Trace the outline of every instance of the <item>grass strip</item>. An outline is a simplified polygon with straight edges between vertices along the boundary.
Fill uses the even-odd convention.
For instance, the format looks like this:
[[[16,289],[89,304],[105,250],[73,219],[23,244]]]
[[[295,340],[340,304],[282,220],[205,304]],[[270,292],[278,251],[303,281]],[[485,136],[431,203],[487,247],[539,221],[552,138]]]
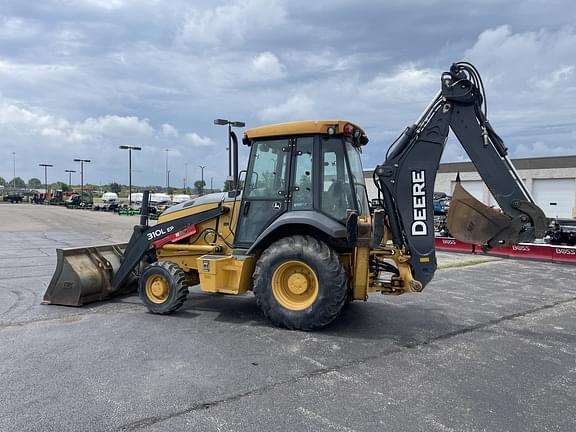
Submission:
[[[473,259],[455,262],[452,262],[438,265],[438,269],[440,270],[452,268],[458,268],[472,266],[489,262],[500,261],[500,258],[479,258],[477,259]]]

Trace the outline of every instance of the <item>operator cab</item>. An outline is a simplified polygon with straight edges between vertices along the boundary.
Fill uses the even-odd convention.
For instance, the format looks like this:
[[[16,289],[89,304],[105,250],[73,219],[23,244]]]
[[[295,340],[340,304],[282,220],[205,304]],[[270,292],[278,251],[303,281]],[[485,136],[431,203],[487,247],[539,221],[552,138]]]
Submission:
[[[347,210],[354,210],[360,215],[369,215],[369,207],[361,160],[361,147],[369,141],[362,129],[352,123],[344,121],[305,121],[266,126],[246,131],[243,142],[251,147],[250,155],[242,199],[238,228],[235,239],[236,245],[246,247],[253,243],[266,228],[281,216],[288,219],[290,211],[297,220],[318,217],[318,212],[342,225],[346,224]]]

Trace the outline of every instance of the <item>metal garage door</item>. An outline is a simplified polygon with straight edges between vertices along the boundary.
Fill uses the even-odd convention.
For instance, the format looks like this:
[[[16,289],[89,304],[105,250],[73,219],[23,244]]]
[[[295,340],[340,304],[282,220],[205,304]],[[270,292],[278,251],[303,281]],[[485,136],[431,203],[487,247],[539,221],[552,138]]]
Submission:
[[[576,179],[533,179],[533,197],[538,205],[539,205],[548,217],[554,217],[569,218],[573,217],[573,210],[576,205]]]
[[[376,186],[371,176],[370,178],[366,178],[364,179],[365,181],[367,190],[368,198],[371,201],[373,199],[378,197],[378,191]]]

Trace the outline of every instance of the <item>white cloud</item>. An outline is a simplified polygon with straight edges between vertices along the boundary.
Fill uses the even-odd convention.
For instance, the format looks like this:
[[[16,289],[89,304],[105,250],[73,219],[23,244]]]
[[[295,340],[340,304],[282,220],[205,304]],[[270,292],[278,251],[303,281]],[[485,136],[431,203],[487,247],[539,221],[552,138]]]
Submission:
[[[176,41],[179,45],[191,48],[201,46],[224,46],[228,47],[241,45],[247,37],[266,31],[284,23],[287,13],[279,0],[236,0],[229,4],[202,11],[195,9],[190,9],[188,16],[177,34]]]
[[[0,38],[5,41],[10,40],[22,40],[37,35],[40,30],[39,25],[31,20],[25,20],[21,18],[11,17],[0,17]]]
[[[576,30],[570,27],[554,30],[544,30],[513,33],[511,26],[502,26],[481,32],[475,45],[465,52],[465,57],[475,63],[487,78],[487,82],[501,83],[505,80],[513,81],[522,87],[529,86],[537,86],[544,81],[552,82],[558,85],[571,84],[564,79],[567,73],[572,73],[576,62]]]
[[[173,126],[171,124],[165,123],[166,124],[162,124],[162,133],[167,136],[170,137],[178,137],[179,133],[177,129]]]
[[[551,30],[543,30],[514,33],[510,26],[502,26],[482,32],[473,47],[466,51],[466,57],[476,64],[485,80],[489,111],[492,123],[497,128],[501,127],[501,134],[505,140],[517,144],[510,146],[512,156],[534,154],[568,154],[576,152],[576,144],[564,130],[575,130],[576,111],[573,106],[576,95],[576,29],[569,27]],[[543,134],[548,136],[547,145],[542,145]],[[568,125],[562,129],[554,128],[557,124]]]
[[[11,133],[26,135],[42,133],[42,131],[47,131],[51,130],[58,131],[70,130],[70,125],[66,120],[57,118],[41,111],[25,108],[9,103],[0,103],[0,128]]]
[[[563,88],[574,89],[576,85],[576,65],[560,65],[543,76],[533,77],[529,80],[531,85],[544,91],[548,90],[552,90],[559,87]]]
[[[245,121],[249,128],[262,123],[314,118],[345,118],[364,126],[371,140],[364,153],[368,166],[382,162],[384,150],[403,128],[414,121],[439,88],[440,73],[462,57],[477,65],[485,82],[491,122],[510,148],[512,157],[518,152],[546,155],[561,151],[576,153],[576,114],[573,101],[576,97],[576,25],[569,0],[543,2],[504,0],[496,13],[494,8],[438,9],[436,2],[419,1],[419,10],[431,20],[422,24],[406,2],[368,2],[361,0],[352,6],[344,2],[315,2],[276,0],[174,1],[146,0],[51,0],[24,3],[20,0],[6,0],[5,14],[0,18],[0,39],[7,41],[0,50],[0,149],[27,148],[26,154],[18,153],[24,167],[24,158],[66,158],[70,152],[108,164],[111,173],[117,160],[127,162],[116,146],[124,143],[143,146],[135,161],[147,161],[147,182],[163,184],[163,147],[171,147],[170,160],[177,172],[179,159],[189,162],[198,157],[219,176],[217,168],[226,156],[225,130],[212,124],[217,116]],[[0,176],[11,170],[8,159],[0,157]],[[461,158],[462,152],[447,149],[447,156]],[[451,25],[436,25],[441,14]]]
[[[251,70],[255,78],[263,80],[279,79],[285,76],[285,67],[279,60],[277,56],[270,52],[265,52],[260,54],[252,60]]]
[[[295,50],[283,55],[290,67],[299,73],[322,73],[344,71],[352,69],[359,66],[359,62],[355,55],[346,55],[330,49],[325,49],[319,52],[315,51],[309,52],[310,51]]]
[[[369,99],[377,98],[381,100],[385,100],[397,103],[402,103],[419,101],[426,97],[431,98],[435,93],[434,86],[438,87],[440,72],[426,68],[418,69],[415,65],[409,64],[401,66],[395,73],[381,73],[368,82],[361,85],[360,90],[361,95]]]
[[[186,141],[194,146],[212,146],[214,143],[212,139],[208,137],[203,137],[194,132],[190,133],[185,134],[185,137]]]
[[[305,95],[298,94],[290,98],[285,102],[275,106],[271,106],[264,109],[259,112],[260,119],[264,121],[282,121],[307,119],[311,117],[314,111],[315,104],[314,101]]]
[[[125,6],[130,1],[118,0],[73,0],[77,7],[79,6],[92,7],[98,9],[102,9],[107,11],[111,11],[119,9]]]
[[[83,136],[90,140],[104,140],[112,142],[125,143],[149,138],[153,136],[155,131],[149,124],[147,119],[140,119],[136,117],[125,117],[114,115],[107,115],[107,116],[96,118],[89,118],[84,121],[79,123],[74,126],[74,131],[77,136]]]
[[[75,67],[70,65],[56,64],[46,64],[16,63],[0,59],[0,74],[12,75],[16,75],[21,79],[29,79],[33,78],[38,79],[46,78],[46,75],[74,71]]]
[[[515,157],[532,157],[536,154],[537,155],[574,155],[574,147],[570,145],[559,145],[551,146],[547,143],[542,141],[537,140],[527,144],[519,144],[515,150]]]
[[[171,124],[165,123],[154,129],[149,120],[131,116],[108,115],[99,117],[92,117],[74,122],[62,117],[50,114],[36,107],[26,107],[5,99],[0,101],[0,136],[3,143],[14,143],[14,145],[2,145],[9,151],[16,151],[19,165],[29,167],[31,173],[25,173],[19,168],[20,175],[27,178],[35,175],[33,168],[40,162],[53,163],[56,174],[64,168],[70,168],[73,157],[84,157],[92,160],[89,170],[93,176],[86,181],[107,181],[117,180],[118,172],[124,173],[124,159],[117,148],[121,144],[142,146],[142,151],[133,154],[133,163],[135,167],[147,166],[145,175],[141,174],[141,179],[155,176],[160,179],[164,177],[164,148],[169,147],[169,164],[175,176],[179,176],[186,160],[191,156],[190,148],[214,146],[214,142],[210,137],[194,132],[181,133]],[[212,154],[205,154],[200,157],[204,163],[211,158]],[[8,169],[7,161],[1,161],[0,171]]]

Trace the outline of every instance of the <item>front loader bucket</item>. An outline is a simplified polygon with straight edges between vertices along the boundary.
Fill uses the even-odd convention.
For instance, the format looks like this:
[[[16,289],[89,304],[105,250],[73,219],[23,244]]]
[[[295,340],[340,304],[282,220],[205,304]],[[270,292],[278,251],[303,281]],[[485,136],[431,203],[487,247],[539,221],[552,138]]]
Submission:
[[[43,299],[42,304],[53,304],[71,306],[81,306],[86,303],[103,300],[119,293],[112,290],[111,282],[121,263],[121,259],[127,244],[112,244],[109,245],[75,248],[57,249],[57,267]]]
[[[478,245],[483,245],[487,243],[497,235],[510,226],[512,218],[502,213],[498,210],[487,206],[478,200],[464,189],[458,180],[456,184],[450,205],[447,224],[450,234],[456,239],[466,243]]]

